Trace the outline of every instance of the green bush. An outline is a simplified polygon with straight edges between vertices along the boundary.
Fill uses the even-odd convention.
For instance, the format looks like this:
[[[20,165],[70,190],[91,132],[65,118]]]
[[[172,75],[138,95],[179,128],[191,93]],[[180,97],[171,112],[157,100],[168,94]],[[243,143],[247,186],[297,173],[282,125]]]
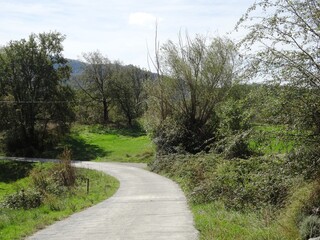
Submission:
[[[297,175],[303,175],[306,180],[315,179],[319,177],[320,177],[320,146],[317,144],[311,144],[308,146],[303,146],[293,151],[289,154],[287,158],[287,162],[291,169],[292,173],[296,174]]]
[[[257,157],[246,159],[241,159],[235,158],[231,160],[223,159],[221,155],[213,154],[181,155],[175,155],[157,156],[151,167],[153,171],[165,173],[181,182],[190,196],[192,201],[196,203],[205,203],[217,200],[222,200],[227,207],[240,210],[249,209],[260,209],[266,206],[279,207],[284,206],[294,180],[289,175],[283,159],[275,157]]]
[[[224,135],[230,135],[238,133],[240,131],[247,130],[251,128],[251,122],[253,117],[251,113],[250,114],[249,109],[244,100],[240,100],[230,99],[226,101],[220,106],[219,116],[221,120],[220,125],[220,132]]]
[[[161,154],[186,153],[192,153],[194,154],[203,151],[208,151],[210,146],[217,138],[218,133],[217,129],[218,125],[218,118],[214,115],[211,120],[205,123],[195,120],[193,122],[189,119],[167,119],[160,124],[153,132],[153,140],[157,148],[157,152]]]
[[[53,165],[49,168],[44,168],[40,166],[36,167],[30,172],[30,176],[34,185],[40,192],[44,193],[48,192],[49,193],[53,193],[58,195],[64,192],[66,187],[71,187],[75,186],[77,178],[76,169],[71,164],[71,151],[66,148],[60,156],[61,160],[59,162]]]
[[[250,148],[248,142],[248,137],[250,133],[251,132],[245,132],[238,134],[225,137],[212,145],[212,151],[213,151],[219,154],[223,154],[224,158],[229,159],[237,158],[241,158],[246,159],[253,155],[254,155],[254,153]]]
[[[42,194],[38,191],[34,189],[29,189],[25,190],[21,190],[13,194],[7,196],[4,200],[2,204],[5,208],[20,209],[18,208],[29,209],[39,207],[42,203],[43,198]]]
[[[307,216],[300,225],[299,231],[303,240],[308,240],[309,238],[320,237],[320,217],[314,216]]]
[[[49,194],[60,195],[66,191],[67,189],[54,179],[53,175],[54,175],[53,167],[51,168],[44,168],[40,166],[38,166],[32,170],[30,174],[31,180],[34,187],[40,192],[44,195]]]

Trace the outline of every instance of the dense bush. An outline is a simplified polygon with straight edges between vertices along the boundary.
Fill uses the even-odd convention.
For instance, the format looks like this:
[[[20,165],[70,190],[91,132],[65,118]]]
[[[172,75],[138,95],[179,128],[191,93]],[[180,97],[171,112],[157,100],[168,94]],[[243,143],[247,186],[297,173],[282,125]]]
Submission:
[[[236,158],[232,160],[224,160],[221,155],[211,154],[199,154],[197,155],[178,155],[158,156],[151,166],[152,170],[168,174],[180,182],[185,188],[193,201],[197,203],[204,203],[218,200],[222,200],[227,207],[240,210],[249,209],[259,209],[267,206],[282,207],[284,204],[294,180],[288,174],[285,163],[282,159],[274,157],[265,158],[261,157],[250,158],[245,160]]]
[[[220,132],[225,135],[228,134],[235,134],[241,131],[250,129],[252,124],[251,122],[252,120],[252,115],[249,111],[249,109],[244,100],[236,100],[232,98],[222,103],[219,110],[219,118],[221,119],[220,126]]]
[[[288,194],[291,183],[289,178],[284,173],[282,163],[277,159],[273,159],[270,161],[264,158],[252,158],[247,160],[235,159],[231,161],[224,161],[218,165],[214,172],[204,183],[199,185],[194,194],[195,201],[211,201],[221,199],[229,207],[240,210],[244,208],[253,208],[258,209],[268,205],[280,207],[282,206]]]
[[[56,195],[60,195],[66,191],[67,189],[62,184],[61,186],[61,181],[57,181],[55,177],[56,174],[54,169],[57,168],[53,166],[49,168],[45,168],[40,166],[38,166],[31,171],[30,175],[33,186],[43,195],[53,194]]]
[[[212,142],[216,140],[217,136],[218,119],[215,117],[209,122],[205,124],[201,123],[190,123],[186,118],[185,120],[181,119],[179,120],[167,119],[160,125],[154,130],[153,136],[153,140],[157,147],[157,151],[161,154],[182,153],[196,153],[202,151],[207,151],[209,146]]]
[[[288,155],[287,159],[288,165],[290,165],[292,173],[294,173],[298,175],[303,175],[305,179],[315,179],[319,177],[320,177],[320,146],[317,144],[308,144],[310,145],[305,145],[293,151]]]
[[[241,158],[246,159],[250,157],[250,156],[254,154],[254,152],[249,148],[248,139],[249,132],[246,132],[235,135],[233,135],[225,137],[219,141],[213,144],[212,145],[212,150],[216,152],[217,153],[221,153],[226,159]]]
[[[13,194],[7,196],[2,204],[3,206],[9,208],[16,209],[20,208],[27,209],[35,208],[40,206],[43,200],[43,196],[38,190],[34,189],[29,189],[25,190],[21,190]]]

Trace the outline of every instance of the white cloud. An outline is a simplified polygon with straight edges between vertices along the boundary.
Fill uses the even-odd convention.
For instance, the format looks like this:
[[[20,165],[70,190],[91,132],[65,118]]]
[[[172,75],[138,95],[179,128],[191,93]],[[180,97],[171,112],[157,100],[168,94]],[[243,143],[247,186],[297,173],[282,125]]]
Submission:
[[[131,13],[129,16],[129,24],[131,25],[148,26],[146,27],[155,26],[157,19],[153,14],[142,12],[134,12],[136,13]]]

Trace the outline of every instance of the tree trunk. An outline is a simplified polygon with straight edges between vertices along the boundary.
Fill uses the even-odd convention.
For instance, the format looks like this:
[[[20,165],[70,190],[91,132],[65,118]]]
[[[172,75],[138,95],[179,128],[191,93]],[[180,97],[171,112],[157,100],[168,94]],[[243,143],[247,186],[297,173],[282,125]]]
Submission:
[[[104,112],[103,119],[104,124],[107,124],[109,121],[108,105],[106,98],[103,98],[103,108]]]

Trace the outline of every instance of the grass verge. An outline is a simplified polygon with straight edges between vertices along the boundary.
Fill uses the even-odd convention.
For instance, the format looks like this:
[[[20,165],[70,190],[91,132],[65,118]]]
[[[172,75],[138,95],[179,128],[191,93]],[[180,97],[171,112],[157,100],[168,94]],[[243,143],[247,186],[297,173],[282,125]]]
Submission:
[[[80,211],[101,201],[113,195],[119,186],[119,182],[116,179],[101,172],[85,169],[77,169],[77,174],[81,175],[83,179],[90,178],[90,190],[88,195],[85,181],[78,181],[77,186],[71,190],[62,195],[56,196],[52,195],[46,199],[40,207],[29,209],[20,209],[0,208],[0,239],[6,240],[13,239],[20,239],[29,235],[40,229],[41,229],[55,221],[60,220],[76,212]],[[24,186],[27,186],[31,181],[30,176],[25,176],[25,174],[19,174],[16,179],[5,182],[1,180],[0,186],[6,186],[6,190],[1,189],[0,194],[0,201],[5,198],[6,195],[15,191]],[[31,164],[30,162],[28,168],[44,167],[49,168],[51,164]],[[12,165],[12,162],[6,161],[1,161],[0,166]],[[25,165],[25,163],[14,163],[15,167],[11,167],[12,170],[19,168],[20,164]],[[7,171],[6,175],[10,175]],[[11,175],[15,175],[13,171]]]

